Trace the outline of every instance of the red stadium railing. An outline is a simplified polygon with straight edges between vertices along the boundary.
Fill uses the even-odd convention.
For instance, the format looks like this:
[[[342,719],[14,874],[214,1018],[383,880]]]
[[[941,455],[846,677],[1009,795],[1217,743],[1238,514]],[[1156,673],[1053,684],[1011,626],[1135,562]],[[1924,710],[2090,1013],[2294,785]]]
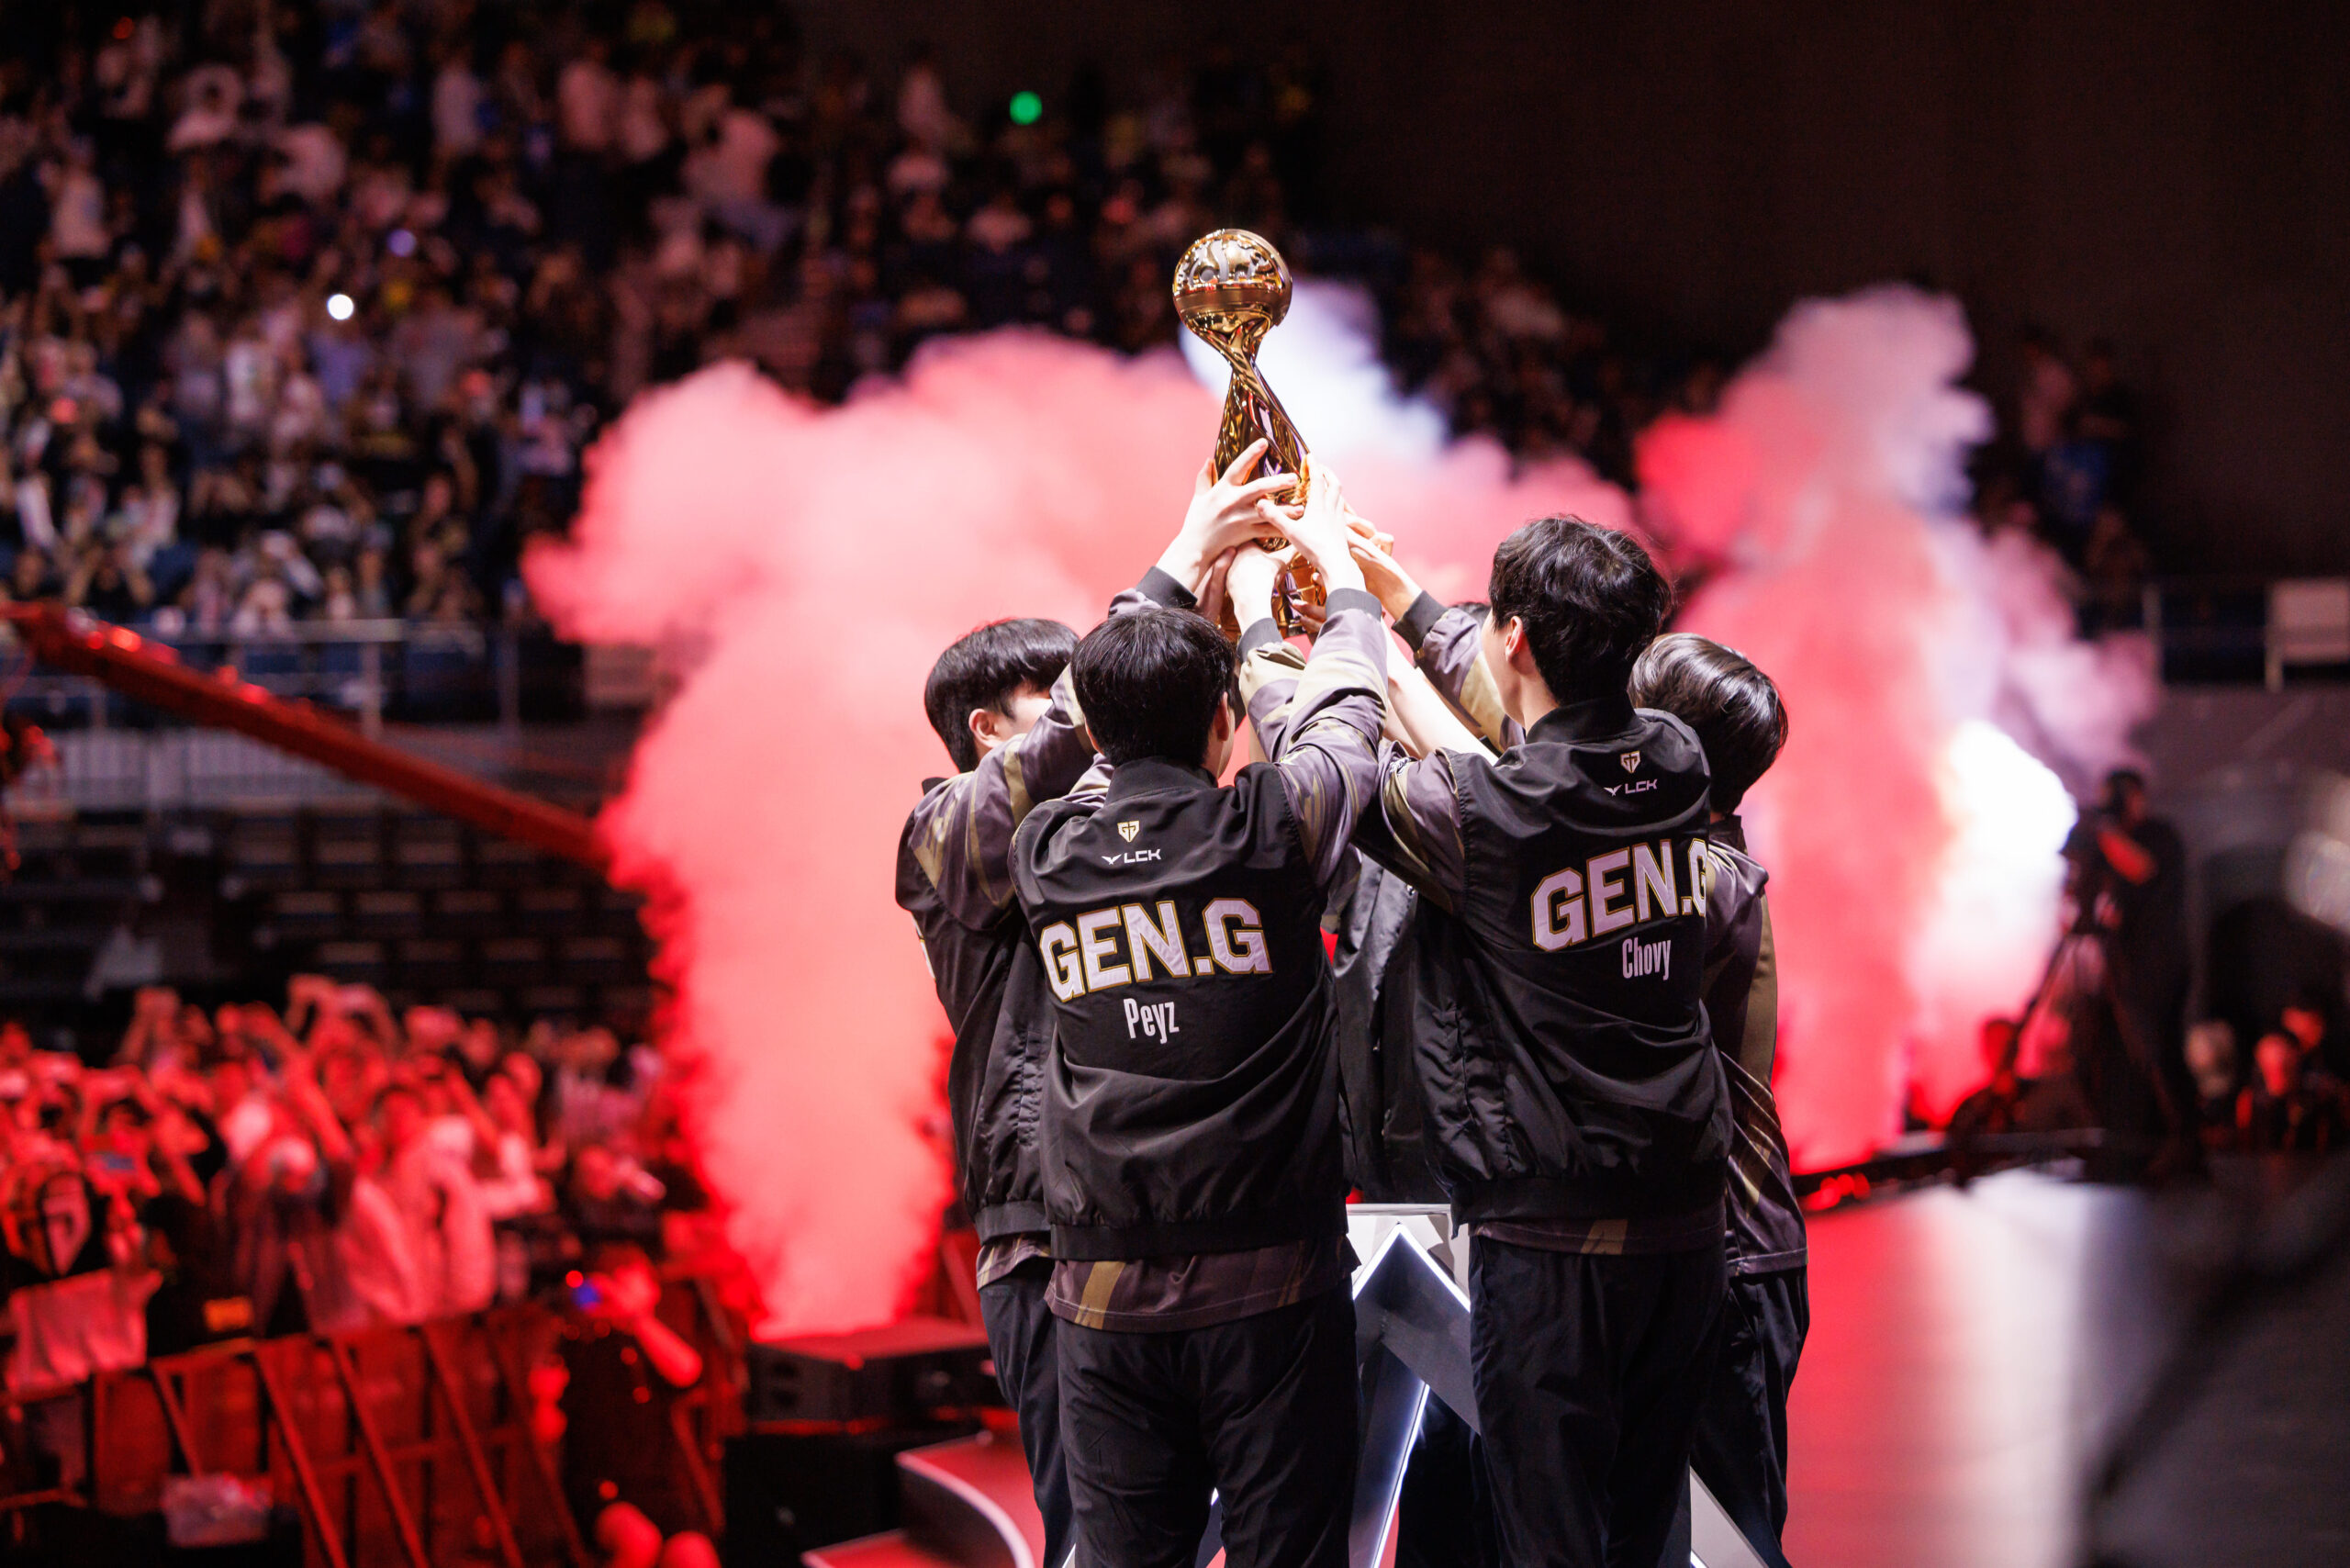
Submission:
[[[169,1475],[229,1475],[265,1485],[274,1499],[300,1512],[308,1563],[332,1568],[393,1561],[417,1568],[487,1555],[509,1568],[551,1562],[589,1568],[598,1561],[565,1492],[559,1447],[540,1442],[532,1427],[529,1369],[558,1342],[567,1319],[541,1306],[520,1305],[474,1316],[339,1335],[231,1341],[99,1375],[75,1387],[0,1395],[0,1413],[16,1430],[79,1433],[64,1478],[42,1478],[57,1457],[19,1438],[0,1462],[0,1520],[18,1540],[39,1545],[33,1514],[46,1504],[123,1518],[157,1513]],[[693,1341],[704,1359],[701,1380],[670,1400],[661,1462],[676,1466],[702,1530],[723,1533],[722,1499],[713,1462],[741,1423],[742,1336],[706,1280],[673,1281],[661,1315]],[[574,1423],[610,1413],[565,1409]]]

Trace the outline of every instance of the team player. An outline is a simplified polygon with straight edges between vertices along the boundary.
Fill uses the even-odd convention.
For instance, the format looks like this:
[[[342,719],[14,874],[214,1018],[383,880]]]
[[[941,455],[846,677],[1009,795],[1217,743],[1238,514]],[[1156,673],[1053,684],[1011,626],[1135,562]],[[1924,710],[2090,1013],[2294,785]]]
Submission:
[[[1726,1071],[1734,1123],[1727,1227],[1729,1277],[1720,1335],[1721,1357],[1701,1410],[1692,1462],[1697,1473],[1764,1561],[1786,1568],[1781,1542],[1786,1514],[1787,1394],[1807,1329],[1807,1235],[1771,1085],[1776,1035],[1775,956],[1764,889],[1768,873],[1748,854],[1738,809],[1746,792],[1771,766],[1787,737],[1787,721],[1778,692],[1767,675],[1737,652],[1689,633],[1659,637],[1635,666],[1630,689],[1634,703],[1670,713],[1690,725],[1706,750],[1711,777],[1708,855],[1713,866],[1707,922],[1705,1000],[1712,1039]],[[1685,1539],[1665,1552],[1668,1565],[1687,1563]]]
[[[1065,793],[1093,759],[1065,669],[1077,637],[1058,622],[1016,619],[982,627],[950,646],[934,666],[923,697],[929,719],[959,770],[955,777],[928,783],[900,843],[897,899],[912,915],[955,1037],[947,1086],[962,1201],[982,1241],[978,1271],[983,1320],[1005,1397],[1017,1412],[1052,1568],[1066,1564],[1074,1539],[1061,1439],[1052,1317],[1044,1305],[1051,1258],[1035,1137],[1051,1019],[1046,980],[1013,901],[1009,860],[1013,834],[1035,805]],[[1264,528],[1259,504],[1291,481],[1285,475],[1242,481],[1264,450],[1259,442],[1218,480],[1203,471],[1182,528],[1160,563],[1111,605],[1112,616],[1156,605],[1192,606],[1232,546]]]
[[[1570,517],[1526,524],[1496,550],[1478,658],[1429,660],[1427,642],[1459,649],[1474,622],[1431,605],[1404,620],[1430,675],[1475,725],[1505,746],[1499,756],[1458,748],[1382,761],[1380,807],[1365,814],[1356,843],[1420,890],[1413,1039],[1434,1159],[1458,1222],[1472,1227],[1472,1361],[1501,1557],[1513,1564],[1655,1564],[1674,1526],[1723,1296],[1729,1099],[1701,1009],[1708,881],[1707,763],[1697,739],[1679,719],[1631,706],[1626,681],[1670,609],[1671,589],[1635,540]],[[1355,553],[1394,599],[1410,590],[1366,545]]]
[[[1328,582],[1328,616],[1280,725],[1259,735],[1270,756],[1219,788],[1237,729],[1234,649],[1205,618],[1172,610],[1142,610],[1108,621],[1080,643],[1071,664],[1074,688],[1106,766],[1060,801],[1037,806],[1016,836],[1013,874],[1055,1002],[1044,1155],[1065,1439],[1079,1530],[1089,1560],[1126,1568],[1190,1568],[1214,1492],[1222,1494],[1224,1542],[1232,1568],[1337,1568],[1344,1562],[1356,1457],[1355,1360],[1331,980],[1318,926],[1358,812],[1373,798],[1387,633],[1347,549],[1334,476],[1321,472],[1304,516],[1281,526]],[[1250,644],[1270,641],[1274,563],[1251,547],[1230,564],[1229,590]]]
[[[1005,1399],[1015,1408],[1052,1562],[1064,1562],[1072,1534],[1058,1413],[1058,1378],[1050,1350],[1050,1318],[1042,1309],[1044,1223],[1034,1149],[1022,1123],[1035,1109],[1027,1089],[1042,1058],[1046,1012],[1040,973],[1024,947],[1006,864],[1012,833],[1029,804],[1065,791],[1091,760],[1062,678],[1076,633],[1057,622],[1016,619],[981,627],[947,648],[934,666],[924,691],[925,710],[960,770],[951,778],[929,781],[900,844],[897,900],[914,918],[937,991],[957,1038],[947,1070],[949,1109],[963,1204],[982,1241],[978,1273],[983,1321]]]

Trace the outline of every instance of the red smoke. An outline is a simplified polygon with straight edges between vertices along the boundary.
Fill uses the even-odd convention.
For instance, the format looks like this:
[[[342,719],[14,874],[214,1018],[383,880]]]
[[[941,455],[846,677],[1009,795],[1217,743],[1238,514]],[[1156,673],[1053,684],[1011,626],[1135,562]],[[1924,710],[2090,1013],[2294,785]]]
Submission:
[[[976,622],[1035,613],[1090,627],[1110,595],[1147,567],[1180,521],[1195,469],[1212,445],[1218,402],[1169,354],[1134,361],[1046,336],[1010,333],[939,344],[897,384],[827,409],[795,401],[744,368],[722,366],[641,398],[590,454],[590,480],[570,543],[534,550],[527,567],[533,594],[566,636],[663,646],[684,666],[678,689],[641,739],[626,792],[605,815],[621,883],[664,890],[655,932],[679,999],[663,1048],[691,1075],[685,1097],[709,1178],[731,1207],[731,1236],[761,1282],[771,1332],[833,1331],[888,1318],[925,1263],[949,1181],[939,1135],[942,1020],[908,919],[891,902],[893,846],[923,779],[950,767],[920,707],[923,680],[938,650]],[[1583,503],[1621,521],[1624,502],[1566,466],[1513,482],[1498,450],[1470,446],[1411,468],[1360,456],[1348,479],[1384,522],[1428,535],[1447,527],[1482,552],[1527,514]]]
[[[730,1206],[731,1236],[762,1284],[769,1333],[845,1329],[889,1318],[924,1269],[949,1181],[940,1128],[943,1023],[908,920],[890,898],[894,844],[923,778],[950,766],[921,713],[923,677],[944,644],[982,620],[1041,613],[1089,627],[1110,594],[1140,575],[1176,525],[1214,430],[1217,402],[1170,353],[1132,361],[1063,340],[1017,332],[934,344],[902,380],[820,409],[730,365],[643,397],[590,454],[590,483],[570,543],[535,549],[527,566],[536,598],[567,636],[662,646],[682,679],[640,742],[626,793],[605,815],[621,882],[660,890],[656,935],[679,1002],[662,1045],[690,1074],[685,1097],[708,1176]],[[1951,417],[1947,345],[1894,313],[1740,378],[1719,419],[1662,427],[1641,454],[1664,524],[1737,567],[1699,600],[1694,622],[1753,653],[1786,689],[1796,737],[1759,809],[1785,969],[1787,1116],[1801,1155],[1815,1163],[1864,1149],[1892,1121],[1917,999],[1907,937],[1924,925],[1950,825],[1935,790],[1956,713],[1934,642],[1976,601],[1897,476],[1923,461],[1915,450],[1886,454],[1871,401],[1909,397],[1912,426]],[[1319,410],[1307,376],[1279,383],[1307,437],[1440,598],[1481,597],[1492,546],[1520,521],[1558,509],[1626,527],[1628,499],[1565,461],[1516,471],[1490,442],[1416,445],[1360,396],[1348,416]],[[1842,355],[1866,367],[1871,331],[1886,341],[1894,370],[1823,372]]]
[[[1662,420],[1639,443],[1644,513],[1684,554],[1727,566],[1684,610],[1680,623],[1742,649],[1777,680],[1792,715],[1789,745],[1746,808],[1759,856],[1772,868],[1771,901],[1782,973],[1779,1098],[1798,1169],[1857,1159],[1897,1131],[1908,1095],[1939,1116],[1984,1078],[1975,1031],[1985,1015],[2014,1011],[2029,993],[2056,931],[2060,847],[2073,814],[2051,764],[2081,782],[2126,756],[2130,727],[2150,710],[2154,684],[2142,643],[2079,644],[2047,552],[2020,538],[1986,544],[1960,507],[1965,451],[1990,432],[1987,409],[1958,386],[1973,346],[1955,302],[1890,287],[1796,308],[1764,356],[1738,376],[1713,417]]]

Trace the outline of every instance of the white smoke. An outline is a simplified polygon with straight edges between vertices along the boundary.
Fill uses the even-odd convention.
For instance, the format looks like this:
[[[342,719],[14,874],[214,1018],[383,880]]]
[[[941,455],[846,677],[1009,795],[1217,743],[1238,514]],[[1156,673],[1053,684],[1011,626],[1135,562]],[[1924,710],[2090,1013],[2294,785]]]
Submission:
[[[1357,286],[1302,280],[1295,284],[1286,319],[1268,336],[1257,361],[1263,376],[1317,454],[1341,462],[1360,453],[1378,452],[1404,464],[1434,464],[1448,444],[1447,420],[1423,399],[1400,395],[1377,353],[1378,329],[1376,304],[1367,291]],[[1184,359],[1204,386],[1221,398],[1229,385],[1229,366],[1220,354],[1188,331],[1180,334]]]

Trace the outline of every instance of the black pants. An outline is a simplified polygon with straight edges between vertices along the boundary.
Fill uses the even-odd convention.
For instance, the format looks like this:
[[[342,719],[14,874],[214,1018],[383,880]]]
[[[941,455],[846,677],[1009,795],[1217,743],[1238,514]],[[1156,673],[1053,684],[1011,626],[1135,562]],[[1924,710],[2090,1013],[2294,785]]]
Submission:
[[[1045,1568],[1063,1568],[1074,1541],[1069,1486],[1063,1455],[1059,1383],[1053,1318],[1045,1303],[1052,1265],[1048,1259],[1035,1259],[980,1290],[981,1316],[1002,1392],[1015,1411],[1047,1543]]]
[[[1673,1253],[1614,1256],[1545,1251],[1480,1238],[1473,1241],[1471,1281],[1472,1370],[1500,1556],[1514,1568],[1655,1568],[1685,1497],[1690,1450],[1709,1378],[1726,1280],[1722,1244]]]
[[[1408,1462],[1402,1486],[1394,1568],[1497,1568],[1500,1560],[1493,1540],[1492,1511],[1481,1448],[1473,1431],[1460,1417],[1431,1394],[1427,1404],[1420,1432]]]
[[[1719,1331],[1720,1356],[1699,1417],[1692,1466],[1758,1555],[1773,1568],[1789,1568],[1780,1543],[1787,1514],[1787,1396],[1808,1328],[1807,1274],[1803,1268],[1729,1278]],[[1685,1518],[1662,1557],[1665,1568],[1684,1568],[1689,1560]]]
[[[1342,1287],[1290,1306],[1213,1327],[1161,1333],[1120,1332],[1057,1324],[1070,1486],[1088,1568],[1192,1568],[1213,1490],[1220,1494],[1228,1568],[1345,1568],[1359,1444],[1352,1298]]]

